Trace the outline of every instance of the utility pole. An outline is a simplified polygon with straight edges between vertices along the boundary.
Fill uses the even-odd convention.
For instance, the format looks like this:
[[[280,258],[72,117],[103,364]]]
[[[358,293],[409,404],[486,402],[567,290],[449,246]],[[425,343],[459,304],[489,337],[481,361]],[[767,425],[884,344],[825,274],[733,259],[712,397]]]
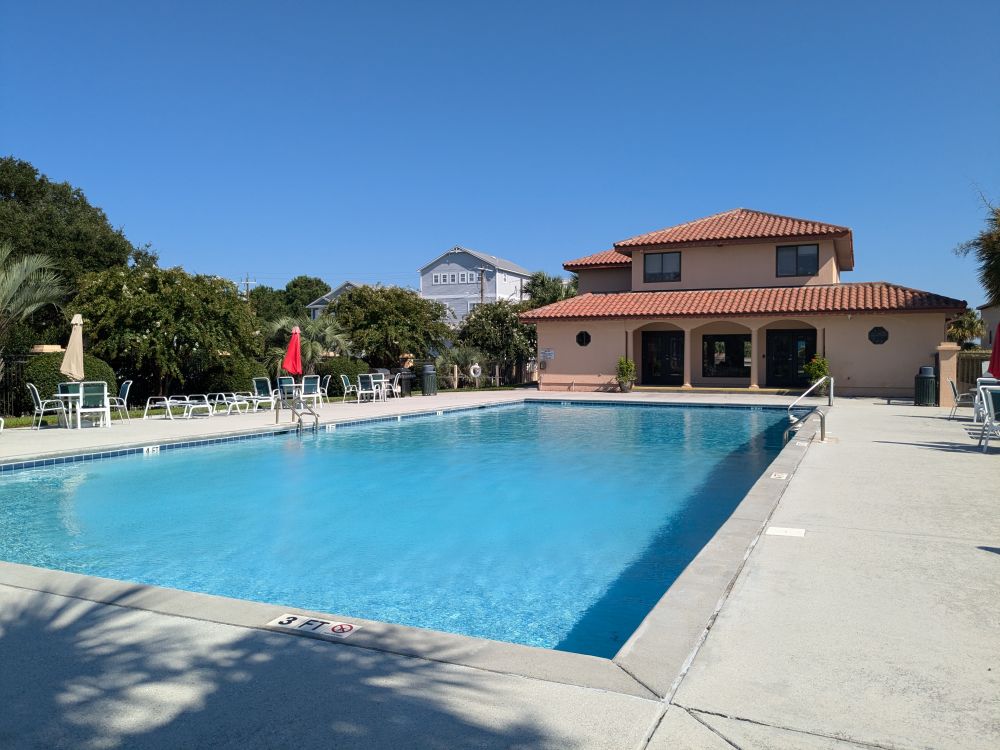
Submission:
[[[484,275],[488,268],[482,267],[477,267],[476,269],[479,274],[480,290],[480,302],[482,305],[485,301],[485,280]]]
[[[242,281],[238,282],[238,288],[242,288],[242,293],[246,301],[249,302],[249,294],[252,287],[257,285],[256,279],[251,280],[248,272]]]

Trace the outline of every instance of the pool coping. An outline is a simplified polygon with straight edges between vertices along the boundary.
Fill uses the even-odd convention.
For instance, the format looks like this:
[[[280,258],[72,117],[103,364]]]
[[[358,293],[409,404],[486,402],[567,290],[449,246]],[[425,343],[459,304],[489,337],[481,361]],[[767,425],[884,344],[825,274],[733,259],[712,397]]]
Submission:
[[[352,617],[110,579],[0,561],[0,584],[110,605],[252,629],[285,633],[266,624],[287,612],[319,619],[345,621],[361,626],[346,640],[332,641],[330,645],[358,647],[512,675],[610,691],[650,699],[669,699],[710,629],[716,615],[814,437],[815,429],[805,418],[797,424],[798,434],[787,442],[723,524],[661,597],[615,656],[610,659]],[[331,420],[320,424],[320,429],[331,429],[527,403],[556,403],[747,409],[785,408],[773,405],[652,402],[642,400],[576,399],[569,393],[555,398],[533,396],[360,419]],[[285,425],[220,433],[211,438],[133,443],[88,454],[71,451],[42,455],[29,467],[24,460],[6,462],[25,468],[114,457],[153,447],[171,449],[285,435],[297,431]]]

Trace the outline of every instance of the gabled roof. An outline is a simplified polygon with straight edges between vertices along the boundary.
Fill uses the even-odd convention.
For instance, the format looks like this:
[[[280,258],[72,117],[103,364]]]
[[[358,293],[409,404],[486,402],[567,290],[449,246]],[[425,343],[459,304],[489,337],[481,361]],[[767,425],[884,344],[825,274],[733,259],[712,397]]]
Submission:
[[[306,309],[315,308],[324,308],[344,292],[361,285],[350,281],[345,281],[326,294],[306,305]]]
[[[614,268],[631,266],[631,257],[612,248],[613,249],[603,251],[563,263],[563,268],[568,271],[574,271],[582,269]]]
[[[484,263],[495,267],[500,270],[506,271],[525,276],[530,276],[532,272],[508,260],[457,245],[438,256],[417,270],[421,272],[437,263],[451,253],[464,253],[472,256]]]
[[[743,208],[738,208],[674,226],[640,235],[615,243],[615,249],[629,254],[634,248],[655,245],[687,246],[710,243],[737,244],[767,239],[834,239],[840,267],[845,271],[853,269],[853,240],[850,228],[816,221],[791,217]]]
[[[883,282],[863,282],[859,283],[790,287],[774,287],[646,292],[588,293],[523,313],[520,317],[523,323],[551,320],[653,318],[670,317],[724,317],[786,314],[795,315],[824,315],[857,313],[962,312],[966,307],[965,301]]]

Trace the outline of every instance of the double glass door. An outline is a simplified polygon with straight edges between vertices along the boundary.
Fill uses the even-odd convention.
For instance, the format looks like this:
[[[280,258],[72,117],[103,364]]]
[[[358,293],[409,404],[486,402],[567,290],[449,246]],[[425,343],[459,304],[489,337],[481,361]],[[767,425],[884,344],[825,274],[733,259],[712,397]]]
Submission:
[[[787,330],[768,330],[766,337],[766,377],[768,387],[805,387],[810,383],[803,367],[816,355],[816,329],[789,329]]]
[[[684,333],[680,331],[644,331],[642,335],[642,363],[641,384],[649,385],[683,386],[684,356]]]

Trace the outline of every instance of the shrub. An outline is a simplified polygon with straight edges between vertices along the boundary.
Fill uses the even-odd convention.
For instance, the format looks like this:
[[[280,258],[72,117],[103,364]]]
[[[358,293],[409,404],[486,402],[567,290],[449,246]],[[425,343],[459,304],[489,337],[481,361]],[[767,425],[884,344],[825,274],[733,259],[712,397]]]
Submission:
[[[252,381],[254,377],[265,377],[269,375],[266,368],[263,364],[252,359],[236,356],[230,356],[224,360],[222,366],[213,368],[193,378],[184,390],[191,392],[211,393],[216,392],[245,392],[252,391]]]
[[[370,372],[371,370],[368,364],[362,360],[345,357],[333,357],[322,361],[316,367],[316,373],[322,377],[328,374],[332,376],[329,391],[329,396],[343,396],[343,390],[340,375],[344,373],[352,383],[356,383],[358,375]]]
[[[811,384],[830,374],[828,359],[815,354],[812,359],[803,366],[803,370],[809,379]],[[824,384],[814,392],[818,395],[825,395],[829,385]]]
[[[42,399],[49,397],[57,391],[58,384],[69,379],[59,371],[64,355],[63,353],[55,352],[38,355],[30,358],[24,369],[25,381],[36,386]],[[84,354],[84,369],[86,381],[103,381],[107,383],[109,395],[117,395],[117,384],[115,374],[111,367],[104,361],[88,354]],[[28,397],[27,388],[23,396]]]
[[[634,361],[623,356],[618,359],[616,371],[616,378],[619,384],[631,384],[635,382],[636,378],[636,366]]]

